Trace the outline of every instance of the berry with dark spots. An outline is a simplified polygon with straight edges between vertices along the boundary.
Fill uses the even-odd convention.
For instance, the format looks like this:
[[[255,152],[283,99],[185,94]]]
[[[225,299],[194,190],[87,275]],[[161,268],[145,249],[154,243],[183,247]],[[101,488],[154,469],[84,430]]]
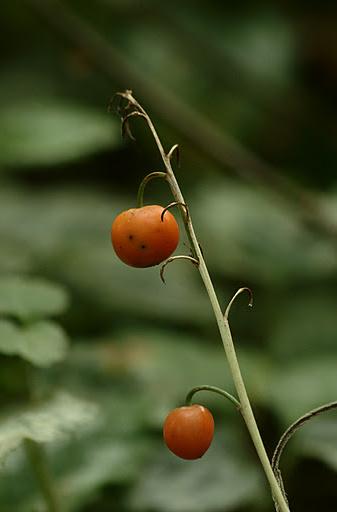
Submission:
[[[131,266],[140,268],[154,266],[166,260],[175,250],[179,241],[179,227],[173,215],[167,210],[161,221],[161,217],[164,207],[156,205],[151,205],[140,208],[130,209],[119,214],[113,222],[111,230],[111,238],[114,249],[118,257],[125,263]],[[142,240],[140,244],[134,243],[138,240]]]

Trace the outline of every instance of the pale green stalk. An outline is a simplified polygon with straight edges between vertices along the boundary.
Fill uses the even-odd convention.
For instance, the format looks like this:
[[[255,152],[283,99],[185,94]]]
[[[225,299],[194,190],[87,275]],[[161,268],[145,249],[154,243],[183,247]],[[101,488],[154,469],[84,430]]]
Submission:
[[[29,461],[35,474],[36,479],[47,508],[48,512],[61,512],[61,508],[57,488],[55,485],[49,466],[44,446],[42,444],[28,438],[24,440],[24,448]],[[34,370],[28,362],[25,362],[24,367],[24,375],[26,386],[28,400],[34,404],[38,402],[38,393],[34,381]]]
[[[44,447],[40,444],[27,438],[24,443],[25,451],[33,469],[41,491],[48,509],[48,512],[61,512],[57,494],[52,477],[50,473]]]
[[[238,396],[240,404],[240,411],[245,422],[268,481],[270,485],[273,498],[276,506],[279,512],[289,512],[288,506],[273,471],[257,426],[250,402],[248,397],[238,362],[228,321],[227,315],[224,316],[219,304],[202,252],[195,233],[190,215],[187,215],[184,208],[180,205],[180,209],[194,256],[199,262],[198,268],[211,303],[218,326],[231,373]],[[121,94],[125,99],[137,109],[141,116],[145,118],[154,138],[162,158],[166,171],[166,181],[168,182],[175,200],[180,203],[185,204],[185,201],[173,171],[171,164],[171,158],[174,148],[167,154],[164,149],[154,126],[150,118],[146,112],[134,98],[131,91],[127,91]]]

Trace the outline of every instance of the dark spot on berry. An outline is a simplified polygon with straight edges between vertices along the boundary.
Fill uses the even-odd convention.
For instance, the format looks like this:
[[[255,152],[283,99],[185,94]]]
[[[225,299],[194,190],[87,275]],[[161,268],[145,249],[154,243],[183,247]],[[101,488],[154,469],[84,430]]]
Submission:
[[[132,234],[131,233],[128,237],[130,241],[131,240],[134,238]]]
[[[140,247],[142,248],[140,249],[145,249],[146,247],[145,243],[144,245],[143,243]]]

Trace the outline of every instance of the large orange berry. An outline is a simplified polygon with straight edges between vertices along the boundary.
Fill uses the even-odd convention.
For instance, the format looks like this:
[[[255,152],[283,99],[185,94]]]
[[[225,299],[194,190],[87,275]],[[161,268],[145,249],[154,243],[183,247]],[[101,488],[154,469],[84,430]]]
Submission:
[[[214,420],[210,411],[201,405],[193,404],[194,405],[180,407],[173,410],[169,413],[164,423],[163,432],[164,439],[167,446],[174,454],[184,459],[196,459],[201,457],[207,450],[212,442],[214,431]]]
[[[164,261],[173,253],[177,246],[179,241],[179,227],[173,215],[168,211],[165,212],[162,221],[161,216],[164,209],[162,206],[154,205],[150,205],[139,208],[136,208],[125,211],[119,214],[113,222],[111,230],[111,238],[114,249],[118,257],[125,263],[134,267],[148,267],[156,265]]]

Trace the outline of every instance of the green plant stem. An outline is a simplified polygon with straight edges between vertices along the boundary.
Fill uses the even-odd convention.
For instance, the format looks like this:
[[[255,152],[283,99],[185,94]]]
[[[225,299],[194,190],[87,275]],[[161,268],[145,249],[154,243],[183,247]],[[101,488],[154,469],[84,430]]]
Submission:
[[[61,512],[59,500],[57,491],[54,485],[54,481],[50,472],[46,454],[43,445],[31,439],[25,439],[24,444],[25,452],[34,472],[42,494],[47,506],[49,512]],[[34,381],[35,377],[35,369],[27,362],[24,363],[24,376],[27,393],[27,399],[33,404],[38,403],[39,399],[39,393]]]
[[[240,402],[240,410],[247,427],[264,471],[271,488],[272,495],[277,509],[281,512],[289,512],[289,509],[278,482],[273,471],[268,457],[259,431],[255,419],[245,386],[237,358],[228,321],[224,316],[221,309],[199,244],[192,224],[191,215],[186,215],[183,208],[179,207],[194,254],[199,262],[198,268],[211,303],[218,326],[227,358],[233,380]],[[170,158],[163,148],[161,141],[151,120],[147,113],[132,95],[132,91],[127,91],[121,95],[128,100],[138,110],[143,114],[155,140],[165,167],[167,175],[167,180],[171,189],[173,196],[177,202],[186,204],[185,200],[183,196],[173,171]]]
[[[190,390],[186,397],[185,402],[186,405],[191,405],[192,397],[193,399],[194,394],[200,391],[208,391],[219,394],[220,395],[224,397],[233,403],[240,412],[241,406],[237,399],[234,397],[229,393],[222,389],[215,386],[207,385],[200,385]]]
[[[61,510],[59,505],[57,496],[49,470],[45,452],[43,447],[38,443],[27,438],[24,442],[25,451],[33,469],[49,511],[50,512],[60,512]]]

